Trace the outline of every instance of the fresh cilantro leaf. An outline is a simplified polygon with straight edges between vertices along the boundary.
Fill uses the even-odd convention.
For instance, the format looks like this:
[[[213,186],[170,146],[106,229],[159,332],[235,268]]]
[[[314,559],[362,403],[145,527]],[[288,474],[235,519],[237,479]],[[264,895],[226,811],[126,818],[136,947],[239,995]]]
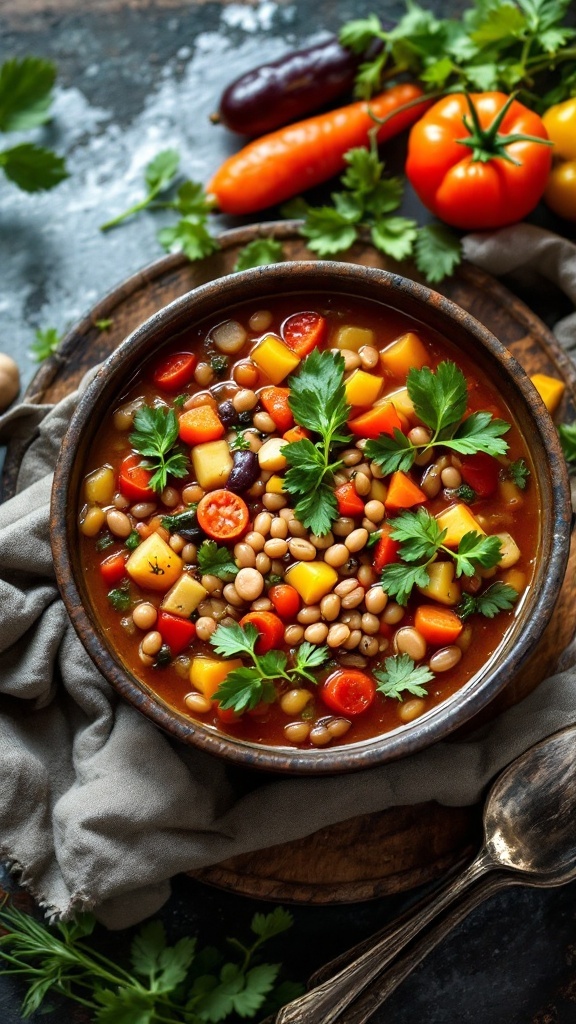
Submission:
[[[240,714],[255,707],[262,701],[272,702],[275,697],[275,690],[268,680],[263,679],[257,668],[242,667],[233,669],[219,685],[213,696],[224,710],[231,709]]]
[[[503,43],[509,40],[513,41],[522,37],[527,25],[527,17],[514,4],[505,2],[490,6],[486,13],[486,17],[471,34],[472,41],[479,47],[494,43]]]
[[[510,424],[502,420],[493,418],[491,413],[479,411],[472,414],[464,419],[451,438],[443,440],[441,443],[462,454],[471,454],[482,452],[495,456],[505,454],[509,445],[501,438],[510,428]]]
[[[225,546],[220,546],[213,540],[205,540],[198,550],[197,561],[199,568],[204,575],[213,575],[227,582],[234,579],[239,570],[230,551]]]
[[[391,216],[387,217],[378,217],[371,229],[371,239],[376,248],[392,258],[399,261],[406,259],[411,255],[414,242],[417,236],[417,226],[415,221],[399,216]]]
[[[390,537],[400,542],[399,554],[406,561],[412,562],[433,557],[438,550],[446,534],[446,530],[441,530],[436,519],[426,510],[420,507],[415,511],[403,511],[394,520],[390,521]]]
[[[450,228],[442,224],[430,224],[418,228],[414,249],[416,267],[424,274],[427,283],[438,283],[453,273],[455,268],[462,261],[462,248],[460,240]]]
[[[56,77],[56,66],[51,62],[35,56],[29,56],[22,58],[13,58],[4,62],[0,68],[0,131],[5,132],[27,130],[46,123],[50,116],[49,111],[52,101],[52,90]]]
[[[242,1017],[253,1017],[263,1004],[266,996],[272,989],[280,968],[280,964],[260,964],[247,971],[244,977],[244,987],[233,996],[234,1010]]]
[[[433,431],[436,436],[462,420],[467,406],[467,387],[465,375],[454,362],[446,360],[439,364],[435,373],[427,366],[420,369],[411,368],[407,377],[407,388],[418,418]]]
[[[38,329],[35,333],[35,340],[31,345],[29,354],[36,362],[40,362],[44,360],[54,353],[62,340],[62,335],[53,327],[42,329]]]
[[[233,268],[234,271],[240,271],[260,266],[268,265],[282,262],[284,258],[284,252],[282,243],[272,238],[257,238],[250,242],[240,250],[235,264]]]
[[[501,556],[501,540],[496,536],[487,536],[471,530],[463,536],[454,555],[456,566],[456,577],[463,575],[472,576],[478,568],[491,568],[497,566]]]
[[[166,205],[176,210],[183,216],[191,216],[202,217],[209,213],[213,209],[214,205],[213,201],[207,196],[201,183],[187,180],[178,188],[175,201]]]
[[[377,681],[377,690],[385,696],[402,701],[405,691],[413,696],[423,697],[427,695],[426,684],[434,679],[434,673],[425,665],[417,666],[407,653],[386,658],[383,669],[375,669],[373,674]]]
[[[520,458],[512,462],[508,468],[508,473],[513,481],[520,490],[525,490],[530,475],[530,471],[523,458]]]
[[[358,238],[358,230],[357,217],[349,213],[345,214],[333,207],[323,206],[318,208],[308,207],[306,218],[300,232],[308,241],[308,248],[322,257],[336,254],[350,248]]]
[[[362,54],[373,41],[375,37],[381,37],[383,34],[380,20],[374,13],[365,18],[357,19],[347,22],[341,29],[339,35],[339,39],[342,46],[351,50],[357,54]]]
[[[368,440],[365,449],[366,457],[376,462],[386,475],[399,470],[406,472],[411,468],[418,451],[408,438],[399,429],[395,428],[393,437],[382,434],[375,440]]]
[[[254,625],[248,622],[243,628],[236,623],[231,623],[227,625],[220,624],[211,636],[211,641],[216,653],[228,657],[234,657],[238,655],[246,655],[253,656],[255,647],[259,634]]]
[[[46,148],[30,143],[23,143],[14,147],[0,151],[0,166],[7,178],[14,182],[21,189],[28,192],[33,192],[51,189],[68,177],[64,159]]]
[[[210,357],[210,365],[213,372],[216,377],[221,378],[227,373],[230,361],[228,356],[221,354],[217,354]]]
[[[166,487],[169,474],[179,478],[186,475],[189,466],[185,454],[174,447],[178,439],[178,420],[173,409],[143,405],[136,412],[134,419],[134,432],[130,434],[130,442],[136,451],[146,457],[142,463],[144,467],[154,471],[149,483],[153,490],[160,492]]]
[[[498,612],[510,610],[517,600],[519,595],[514,588],[501,582],[496,582],[490,586],[483,592],[476,595],[464,594],[455,610],[461,619],[465,621],[472,613],[477,613],[492,619]]]
[[[108,592],[107,596],[110,603],[115,610],[121,612],[127,611],[131,604],[130,594],[126,588],[114,588]]]
[[[312,644],[305,640],[298,648],[296,652],[294,664],[294,671],[315,684],[317,680],[310,670],[321,666],[328,660],[330,653],[327,647]]]
[[[109,330],[114,324],[114,320],[111,318],[102,318],[94,321],[94,326],[99,330],[103,332]]]
[[[560,424],[558,428],[558,432],[564,456],[567,462],[576,462],[576,423],[570,423]]]
[[[165,228],[159,231],[157,236],[160,243],[167,252],[182,252],[191,261],[203,259],[219,249],[219,243],[209,232],[203,221],[195,216],[185,216],[174,226]]]
[[[106,231],[120,223],[134,214],[146,208],[159,194],[167,189],[172,185],[178,171],[180,156],[176,150],[170,149],[159,152],[149,163],[144,170],[144,179],[147,191],[143,199],[136,203],[120,214],[101,225],[100,230]]]
[[[402,606],[406,606],[414,586],[426,587],[431,580],[427,568],[427,564],[414,566],[398,563],[385,566],[381,575],[381,583],[386,594]]]
[[[252,917],[251,928],[252,932],[259,938],[260,942],[267,941],[288,930],[293,926],[294,921],[292,913],[279,905],[271,912],[267,914],[257,913]]]
[[[94,1018],[96,1024],[153,1024],[157,1018],[154,1009],[154,996],[142,990],[138,991],[133,987],[128,988],[119,988],[114,992],[106,988],[99,988],[95,990],[94,997],[100,1008],[96,1012]]]
[[[250,449],[250,444],[243,431],[245,429],[241,426],[233,425],[232,428],[235,432],[235,438],[230,442],[229,447],[231,452],[237,451],[248,450]]]

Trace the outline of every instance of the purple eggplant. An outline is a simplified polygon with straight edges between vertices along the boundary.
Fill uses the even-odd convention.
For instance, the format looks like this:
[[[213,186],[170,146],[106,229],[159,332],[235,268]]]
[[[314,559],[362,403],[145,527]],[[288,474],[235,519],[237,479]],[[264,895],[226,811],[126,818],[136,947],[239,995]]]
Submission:
[[[335,36],[326,41],[304,49],[290,52],[274,62],[264,64],[240,76],[227,87],[222,95],[218,112],[210,118],[216,123],[221,123],[234,132],[251,136],[262,135],[292,121],[299,120],[308,113],[318,109],[352,89],[357,68],[361,59],[340,45]]]

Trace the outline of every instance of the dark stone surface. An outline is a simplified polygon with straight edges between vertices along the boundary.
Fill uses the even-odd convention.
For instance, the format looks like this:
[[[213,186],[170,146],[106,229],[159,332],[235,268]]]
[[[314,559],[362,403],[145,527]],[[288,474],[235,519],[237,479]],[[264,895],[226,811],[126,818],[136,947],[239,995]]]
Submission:
[[[27,353],[35,328],[53,326],[63,331],[120,281],[161,254],[155,231],[171,219],[167,213],[147,213],[104,236],[97,225],[139,198],[144,165],[159,150],[173,145],[181,151],[183,175],[204,181],[239,140],[207,121],[225,84],[242,71],[340,25],[344,20],[377,10],[391,20],[400,13],[404,5],[363,0],[298,0],[278,5],[264,0],[256,5],[204,3],[168,9],[119,7],[99,14],[90,12],[90,5],[59,14],[57,0],[46,13],[37,4],[28,18],[25,3],[0,12],[0,59],[33,52],[56,60],[60,72],[52,125],[32,135],[66,153],[72,177],[53,192],[31,197],[0,181],[0,348],[16,356],[26,385],[35,371]],[[375,1017],[376,1023],[417,1024],[573,1024],[576,1020],[576,888],[574,884],[562,890],[516,890],[494,898],[467,921],[410,978]],[[285,961],[291,976],[305,978],[313,969],[391,919],[414,897],[400,896],[362,905],[294,908],[296,925],[274,954]],[[172,938],[198,931],[203,944],[244,929],[254,912],[267,906],[180,877],[162,914]],[[0,984],[0,1019],[3,1024],[20,1022],[18,984],[3,977]],[[110,955],[122,959],[133,932],[97,936]],[[53,1016],[61,1024],[87,1019],[76,1010],[60,1007]],[[407,209],[422,214],[415,200],[408,198]],[[453,15],[466,4],[450,4]]]

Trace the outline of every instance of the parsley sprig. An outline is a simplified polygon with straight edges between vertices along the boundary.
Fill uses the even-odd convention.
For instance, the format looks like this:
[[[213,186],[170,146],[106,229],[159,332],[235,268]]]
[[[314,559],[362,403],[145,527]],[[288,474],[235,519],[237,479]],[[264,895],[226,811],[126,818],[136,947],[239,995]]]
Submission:
[[[428,567],[440,553],[454,560],[456,577],[474,575],[478,568],[492,568],[498,564],[501,554],[501,540],[495,536],[488,536],[471,530],[463,536],[456,550],[451,549],[443,543],[447,531],[441,529],[436,519],[424,507],[414,511],[401,512],[394,520],[389,522],[391,538],[400,542],[399,555],[402,561],[385,566],[381,575],[382,586],[387,594],[402,605],[406,604],[414,586],[426,587],[430,581]]]
[[[384,660],[384,668],[376,668],[373,673],[377,683],[377,690],[385,696],[402,701],[405,692],[418,697],[426,696],[428,692],[425,685],[434,679],[434,673],[425,665],[417,666],[412,658],[407,654],[390,656]]]
[[[39,328],[35,331],[34,340],[30,347],[29,354],[32,359],[37,362],[42,362],[55,352],[63,339],[63,335],[61,335],[55,327]]]
[[[56,66],[49,61],[31,55],[23,58],[13,58],[6,61],[0,66],[0,133],[29,130],[41,126],[50,120],[50,109],[52,102],[52,91],[56,76]],[[68,176],[64,159],[45,147],[29,142],[23,142],[0,151],[0,168],[8,179],[24,191],[33,192],[52,189]]]
[[[202,573],[206,575],[213,575],[227,582],[235,578],[239,570],[233,556],[228,548],[219,545],[213,540],[205,540],[198,549],[197,558],[198,566]]]
[[[318,537],[327,533],[338,514],[333,484],[333,475],[342,465],[341,459],[333,457],[332,445],[346,445],[351,437],[344,429],[351,409],[346,400],[344,378],[344,361],[341,355],[315,350],[303,361],[299,374],[291,378],[289,404],[297,423],[321,437],[315,442],[307,438],[287,444],[282,450],[289,467],[284,479],[285,490],[298,499],[294,515]]]
[[[120,966],[86,941],[97,924],[91,914],[82,914],[73,923],[60,921],[48,926],[15,908],[4,905],[0,910],[0,922],[4,931],[0,940],[1,973],[17,975],[29,985],[22,1006],[22,1016],[27,1018],[39,1010],[50,993],[58,994],[85,1008],[99,1024],[151,1024],[156,1021],[166,1024],[213,1024],[230,1019],[249,1018],[275,1009],[301,993],[302,987],[289,981],[276,984],[281,965],[262,962],[260,956],[262,946],[291,927],[293,923],[292,915],[280,906],[269,914],[255,914],[251,923],[252,939],[245,943],[233,938],[226,940],[235,951],[234,957],[213,947],[198,949],[196,938],[185,936],[169,946],[163,924],[158,920],[148,922],[141,927],[131,943],[129,969]]]
[[[178,478],[184,477],[188,470],[188,463],[185,454],[176,447],[178,436],[178,420],[173,409],[143,405],[137,411],[134,418],[135,431],[129,435],[130,443],[137,452],[146,457],[140,465],[154,471],[149,484],[153,490],[160,492],[166,487],[169,474]]]
[[[457,613],[462,620],[466,620],[471,614],[476,613],[480,614],[487,618],[494,618],[498,612],[510,610],[519,597],[518,593],[512,586],[497,581],[481,593],[476,595],[464,594],[456,609]]]
[[[220,624],[211,636],[210,641],[216,653],[229,658],[241,656],[250,660],[253,666],[232,669],[213,695],[223,709],[232,709],[239,714],[256,707],[261,701],[272,703],[276,696],[275,681],[284,680],[293,685],[298,676],[316,684],[312,670],[321,667],[330,655],[326,647],[303,642],[296,650],[293,666],[289,667],[287,654],[273,649],[261,655],[256,654],[255,647],[260,634],[251,622],[242,627],[235,623],[228,625]]]
[[[382,434],[377,439],[368,441],[365,451],[368,458],[374,460],[386,474],[399,470],[408,471],[419,453],[424,453],[439,445],[464,455],[483,452],[493,456],[503,455],[509,447],[502,437],[511,427],[507,422],[493,417],[490,412],[478,411],[466,416],[468,394],[465,376],[455,363],[447,360],[440,363],[434,373],[428,366],[421,369],[411,368],[407,377],[407,389],[418,419],[432,431],[429,441],[415,445],[407,436],[395,428],[393,438]]]
[[[343,26],[340,35],[341,44],[362,55],[376,39],[382,45],[375,56],[361,64],[356,81],[356,93],[366,99],[382,87],[383,82],[405,72],[417,77],[428,90],[518,91],[529,105],[540,111],[573,95],[576,84],[576,31],[564,23],[571,0],[509,0],[499,3],[477,0],[458,20],[437,18],[432,11],[410,1],[406,13],[392,29],[386,31],[377,15],[352,21]],[[553,79],[549,76],[550,68],[557,71]]]

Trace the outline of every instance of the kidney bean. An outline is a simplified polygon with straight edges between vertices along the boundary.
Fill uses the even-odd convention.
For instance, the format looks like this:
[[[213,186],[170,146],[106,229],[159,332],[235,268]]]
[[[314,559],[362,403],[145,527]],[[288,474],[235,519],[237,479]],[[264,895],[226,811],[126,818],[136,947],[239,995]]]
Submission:
[[[255,453],[249,450],[242,450],[233,452],[233,465],[227,483],[227,489],[238,493],[246,490],[253,485],[258,478],[260,472],[258,459]]]

